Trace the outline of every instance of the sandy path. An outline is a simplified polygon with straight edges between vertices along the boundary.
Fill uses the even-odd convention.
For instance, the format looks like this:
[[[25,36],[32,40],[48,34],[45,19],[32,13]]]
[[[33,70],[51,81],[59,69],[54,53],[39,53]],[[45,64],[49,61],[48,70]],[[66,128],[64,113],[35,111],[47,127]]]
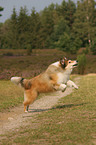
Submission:
[[[28,124],[28,118],[34,118],[35,115],[39,113],[43,113],[41,112],[46,111],[52,108],[52,106],[53,106],[57,103],[59,99],[65,96],[70,94],[72,92],[73,88],[67,88],[65,92],[61,93],[63,92],[56,92],[50,95],[43,96],[43,97],[37,100],[31,105],[30,106],[29,111],[31,112],[27,113],[24,113],[23,109],[23,105],[21,106],[16,107],[10,110],[10,112],[0,113],[0,134],[3,134],[9,131],[15,130],[19,128],[20,126],[24,126]],[[78,77],[75,82],[77,83],[78,81]]]

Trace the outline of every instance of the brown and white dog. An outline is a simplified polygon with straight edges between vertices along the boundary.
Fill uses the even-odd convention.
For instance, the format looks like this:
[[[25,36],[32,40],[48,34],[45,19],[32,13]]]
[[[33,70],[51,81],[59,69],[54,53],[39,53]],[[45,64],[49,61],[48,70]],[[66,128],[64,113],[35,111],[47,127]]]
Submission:
[[[12,76],[11,81],[14,83],[18,85],[20,84],[24,89],[24,103],[23,101],[24,107],[24,111],[27,112],[30,104],[33,103],[40,93],[52,92],[62,90],[60,91],[64,91],[68,85],[69,86],[72,87],[72,86],[77,89],[78,89],[77,85],[73,82],[70,80],[69,79],[71,73],[74,67],[76,67],[77,63],[77,61],[76,60],[72,61],[73,60],[67,60],[65,57],[59,61],[56,62],[51,64],[44,73],[42,73],[39,75],[31,79],[27,80],[28,79],[24,79],[21,77],[13,77]]]

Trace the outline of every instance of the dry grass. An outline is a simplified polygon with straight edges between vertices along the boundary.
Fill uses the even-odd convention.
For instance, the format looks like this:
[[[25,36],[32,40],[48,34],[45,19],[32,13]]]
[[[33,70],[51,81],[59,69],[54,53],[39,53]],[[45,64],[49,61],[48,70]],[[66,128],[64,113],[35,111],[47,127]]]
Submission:
[[[44,71],[48,66],[50,64],[55,61],[59,60],[60,58],[64,56],[64,53],[60,51],[54,50],[34,50],[34,51],[31,56],[24,55],[25,51],[24,52],[22,56],[20,56],[16,55],[17,51],[17,50],[15,51],[14,49],[14,55],[12,56],[0,56],[0,79],[9,79],[13,76],[18,76],[29,77],[33,77]],[[8,51],[11,52],[11,51],[12,50]],[[1,52],[3,51],[2,49]]]
[[[56,61],[57,61],[64,56],[65,56],[70,59],[76,59],[77,57],[77,55],[75,55],[67,54],[61,51],[54,49],[42,49],[44,50],[37,49],[33,50],[32,55],[30,56],[27,55],[27,50],[6,50],[8,49],[4,50],[0,49],[0,79],[9,79],[13,76],[21,76],[25,78],[30,78],[35,76],[46,70],[45,69],[50,65],[50,64]],[[96,56],[91,55],[87,55],[87,64],[86,68],[85,73],[96,73]],[[77,69],[75,69],[73,73],[77,73]]]

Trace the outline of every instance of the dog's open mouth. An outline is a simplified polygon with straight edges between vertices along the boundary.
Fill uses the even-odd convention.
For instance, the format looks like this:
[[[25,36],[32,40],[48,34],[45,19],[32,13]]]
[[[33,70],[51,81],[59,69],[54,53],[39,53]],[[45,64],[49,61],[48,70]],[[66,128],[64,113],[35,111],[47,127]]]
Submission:
[[[78,64],[77,63],[72,66],[76,67]]]

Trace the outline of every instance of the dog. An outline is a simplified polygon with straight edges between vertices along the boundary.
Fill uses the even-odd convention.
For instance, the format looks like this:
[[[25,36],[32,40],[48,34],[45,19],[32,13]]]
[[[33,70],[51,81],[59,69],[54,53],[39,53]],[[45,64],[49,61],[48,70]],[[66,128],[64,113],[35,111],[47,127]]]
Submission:
[[[31,79],[25,79],[21,77],[12,77],[11,80],[14,84],[21,85],[24,89],[24,103],[23,101],[24,107],[24,112],[28,112],[29,106],[32,102],[33,103],[40,93],[52,92],[57,91],[65,91],[66,87],[68,86],[72,87],[72,86],[76,89],[78,89],[78,87],[73,81],[69,80],[70,75],[74,67],[76,67],[78,63],[76,60],[72,61],[73,60],[69,60],[65,57],[50,65],[49,66],[46,71],[35,77]]]

